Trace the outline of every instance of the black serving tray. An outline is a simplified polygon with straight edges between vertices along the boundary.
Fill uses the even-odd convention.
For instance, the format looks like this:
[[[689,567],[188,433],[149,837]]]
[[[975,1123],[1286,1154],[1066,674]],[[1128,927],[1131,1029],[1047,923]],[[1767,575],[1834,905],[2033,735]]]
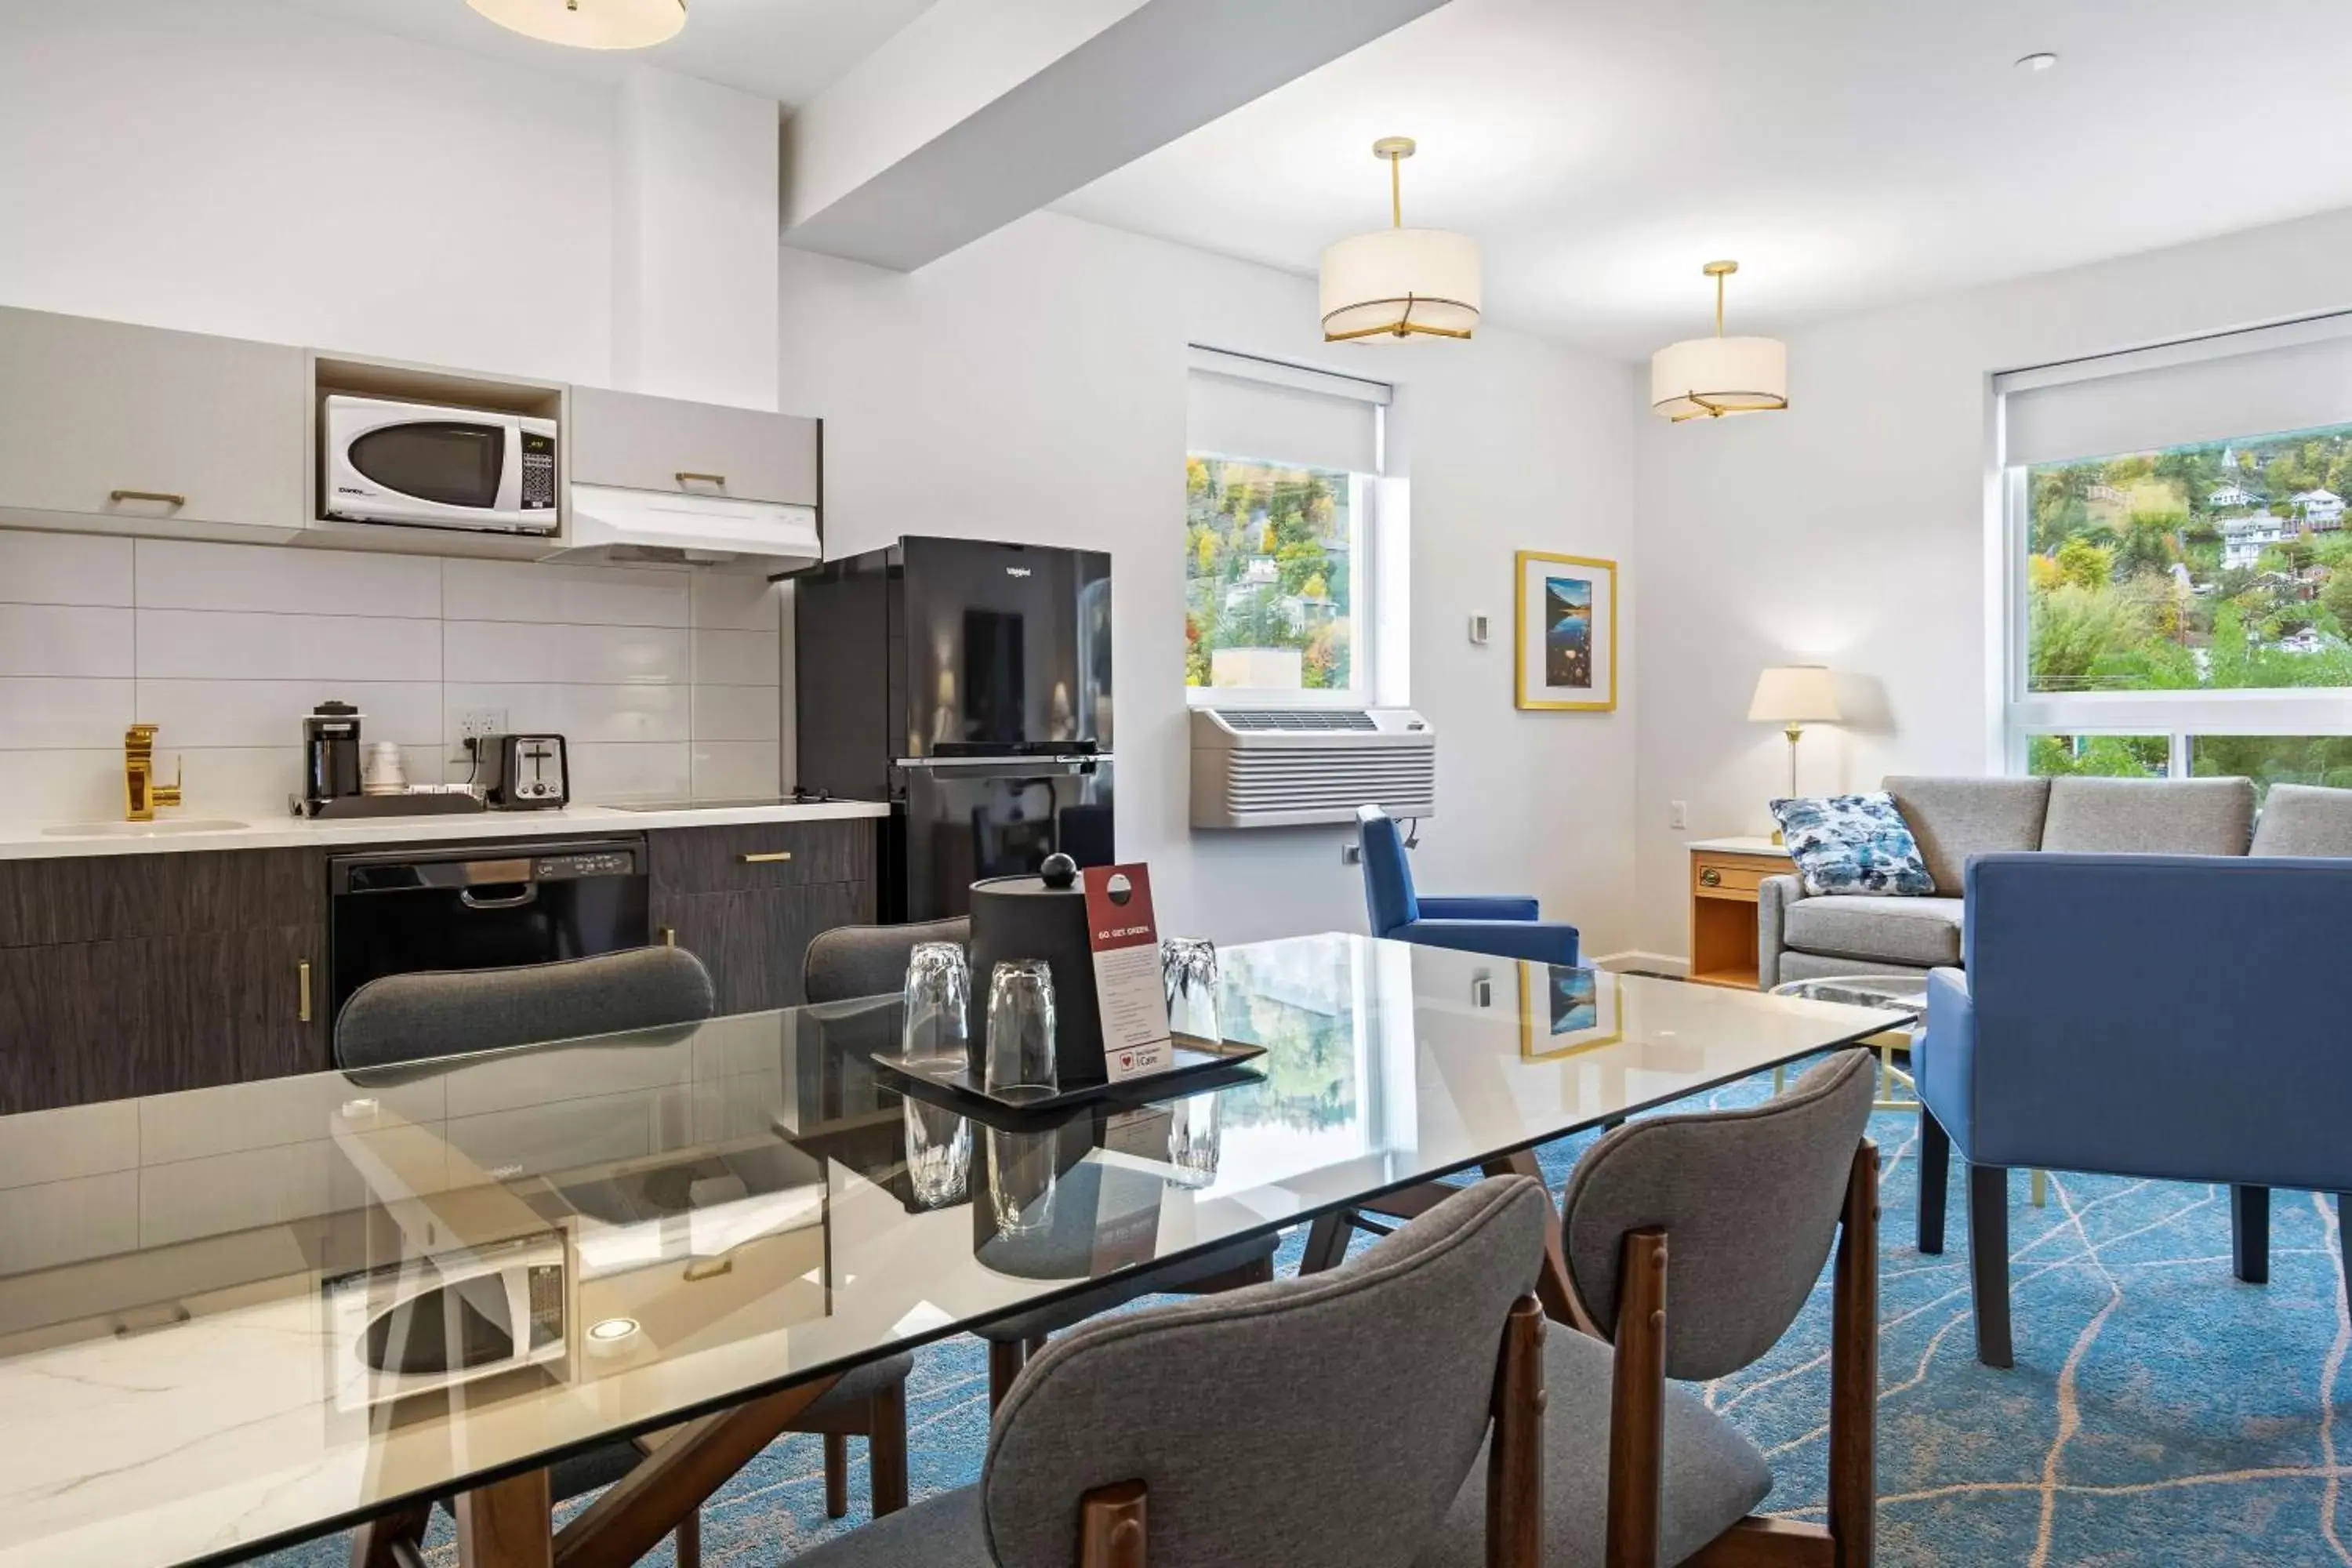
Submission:
[[[925,1098],[970,1101],[993,1116],[1041,1117],[1100,1101],[1147,1101],[1257,1079],[1264,1075],[1248,1066],[1266,1055],[1266,1047],[1237,1041],[1215,1041],[1179,1035],[1173,1038],[1171,1067],[1157,1073],[1071,1088],[1047,1098],[1019,1100],[1003,1100],[985,1090],[983,1076],[967,1065],[914,1064],[895,1052],[872,1051],[871,1060],[918,1089],[935,1091]]]

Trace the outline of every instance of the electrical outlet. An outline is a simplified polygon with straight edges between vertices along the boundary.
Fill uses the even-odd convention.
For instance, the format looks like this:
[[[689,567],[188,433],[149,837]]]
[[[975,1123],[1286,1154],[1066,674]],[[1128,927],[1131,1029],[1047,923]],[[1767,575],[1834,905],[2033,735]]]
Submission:
[[[1680,800],[1669,802],[1669,825],[1671,828],[1680,830],[1687,828],[1687,803]]]
[[[465,742],[509,731],[508,710],[503,709],[476,709],[461,712],[459,737],[452,748],[449,762],[471,765],[476,759]]]

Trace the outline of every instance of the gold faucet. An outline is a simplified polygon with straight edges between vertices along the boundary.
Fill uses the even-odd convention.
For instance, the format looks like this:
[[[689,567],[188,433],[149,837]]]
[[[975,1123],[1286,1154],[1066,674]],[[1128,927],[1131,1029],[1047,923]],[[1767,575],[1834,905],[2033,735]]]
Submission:
[[[142,723],[130,726],[125,736],[125,781],[128,820],[137,822],[152,821],[156,805],[177,807],[182,804],[182,759],[175,759],[174,780],[167,785],[155,783],[153,777],[153,741],[158,726]]]

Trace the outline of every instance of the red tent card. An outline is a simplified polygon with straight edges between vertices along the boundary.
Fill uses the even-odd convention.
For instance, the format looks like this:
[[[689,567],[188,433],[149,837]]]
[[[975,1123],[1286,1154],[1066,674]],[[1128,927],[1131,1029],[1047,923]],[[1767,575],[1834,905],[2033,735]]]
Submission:
[[[1083,885],[1108,1078],[1113,1081],[1166,1070],[1172,1063],[1170,1026],[1147,867],[1139,864],[1087,868],[1083,873]]]

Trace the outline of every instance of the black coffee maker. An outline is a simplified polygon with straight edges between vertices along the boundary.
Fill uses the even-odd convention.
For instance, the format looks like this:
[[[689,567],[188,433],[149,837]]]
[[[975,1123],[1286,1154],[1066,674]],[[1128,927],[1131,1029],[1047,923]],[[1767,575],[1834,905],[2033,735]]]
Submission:
[[[306,763],[305,813],[315,817],[329,802],[362,795],[361,711],[347,703],[331,700],[320,704],[303,721]]]

